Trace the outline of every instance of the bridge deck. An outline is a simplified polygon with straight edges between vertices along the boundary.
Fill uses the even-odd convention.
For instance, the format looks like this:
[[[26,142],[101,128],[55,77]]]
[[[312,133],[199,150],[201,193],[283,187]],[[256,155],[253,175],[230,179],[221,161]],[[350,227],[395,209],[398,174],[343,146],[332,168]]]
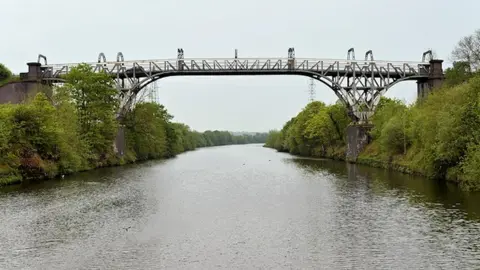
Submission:
[[[429,63],[423,62],[387,61],[343,60],[330,59],[282,58],[223,58],[219,59],[177,59],[155,60],[144,60],[113,62],[102,62],[86,63],[97,71],[103,70],[115,77],[134,77],[138,78],[156,76],[163,73],[165,76],[186,75],[286,75],[313,72],[323,76],[339,76],[356,77],[354,76],[401,78],[413,76],[419,77],[428,75]],[[45,77],[55,78],[68,73],[70,69],[80,63],[68,63],[42,66],[47,70]]]

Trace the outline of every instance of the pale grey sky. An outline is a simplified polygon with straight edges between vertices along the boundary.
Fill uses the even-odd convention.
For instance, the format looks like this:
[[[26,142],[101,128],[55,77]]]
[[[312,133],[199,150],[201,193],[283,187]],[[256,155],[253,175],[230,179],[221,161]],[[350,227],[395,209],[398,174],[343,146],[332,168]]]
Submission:
[[[432,48],[440,58],[447,60],[456,42],[463,36],[471,34],[480,24],[480,0],[405,0],[401,1],[379,0],[345,0],[341,1],[307,0],[244,0],[240,1],[220,0],[136,0],[85,0],[77,1],[55,0],[3,0],[0,6],[0,23],[3,27],[0,45],[0,61],[17,73],[27,70],[25,62],[34,61],[39,53],[46,55],[50,63],[80,62],[96,61],[99,52],[104,52],[109,60],[114,60],[118,51],[123,52],[126,60],[175,58],[177,48],[184,48],[185,57],[233,57],[235,48],[239,49],[239,57],[286,57],[288,48],[294,47],[298,58],[345,58],[348,48],[354,47],[358,58],[371,48],[376,59],[418,61],[425,50]],[[297,76],[267,76],[263,77],[178,77],[159,80],[159,99],[175,117],[176,121],[184,122],[196,130],[221,129],[236,131],[264,131],[282,127],[283,123],[299,112],[308,102],[308,78]],[[386,94],[410,101],[416,99],[416,83],[400,83]],[[330,104],[337,99],[332,91],[322,84],[316,83],[316,99]]]

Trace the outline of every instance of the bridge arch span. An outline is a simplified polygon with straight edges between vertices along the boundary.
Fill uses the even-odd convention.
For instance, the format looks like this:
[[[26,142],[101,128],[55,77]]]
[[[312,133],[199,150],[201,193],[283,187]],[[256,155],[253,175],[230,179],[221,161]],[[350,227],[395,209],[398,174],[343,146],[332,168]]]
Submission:
[[[137,94],[144,88],[150,84],[163,78],[177,76],[216,76],[220,75],[227,76],[247,76],[268,75],[272,76],[277,75],[291,75],[304,76],[316,79],[324,84],[334,91],[337,91],[334,89],[340,89],[342,88],[339,84],[334,82],[331,78],[327,77],[315,72],[307,71],[292,71],[283,73],[275,72],[270,73],[266,72],[260,72],[231,73],[219,74],[218,72],[214,73],[208,72],[199,72],[195,73],[189,72],[184,74],[180,72],[163,72],[153,76],[149,78],[143,78],[138,82],[132,86],[132,94]]]
[[[412,77],[401,78],[394,81],[387,85],[383,90],[379,91],[379,94],[383,95],[384,94],[390,89],[399,83],[409,81],[418,81],[426,78],[423,76],[410,76]]]
[[[396,80],[395,80],[386,86],[381,90],[375,93],[372,98],[373,104],[373,110],[375,110],[380,100],[380,98],[386,94],[386,92],[396,85],[402,82],[406,82],[411,81],[411,82],[418,81],[424,79],[424,76],[412,76],[410,77],[401,78]]]

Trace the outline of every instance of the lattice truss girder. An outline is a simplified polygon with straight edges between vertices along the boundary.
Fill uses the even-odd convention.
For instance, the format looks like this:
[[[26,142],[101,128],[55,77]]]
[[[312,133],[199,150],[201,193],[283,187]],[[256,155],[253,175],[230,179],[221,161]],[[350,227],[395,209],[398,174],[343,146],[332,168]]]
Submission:
[[[122,102],[122,110],[124,111],[134,104],[139,91],[151,82],[161,77],[178,75],[280,75],[297,74],[316,78],[329,86],[346,106],[350,108],[359,121],[366,121],[373,113],[381,97],[389,87],[400,81],[424,78],[428,76],[429,64],[424,62],[409,62],[337,60],[284,58],[284,59],[187,59],[182,58],[169,60],[124,61],[122,54],[115,62],[106,62],[104,57],[99,57],[98,63],[90,63],[95,72],[105,72],[115,78]],[[69,71],[74,64],[45,66],[44,78],[58,78]]]
[[[395,76],[390,76],[392,72],[386,72],[381,68],[372,63],[361,66],[356,62],[345,67],[343,72],[330,77],[331,87],[339,98],[352,112],[360,122],[365,122],[372,116],[381,98],[388,88],[397,82],[402,80],[411,79],[418,76],[410,76],[403,74],[398,68],[395,72]],[[323,76],[318,76],[317,79],[322,80]]]

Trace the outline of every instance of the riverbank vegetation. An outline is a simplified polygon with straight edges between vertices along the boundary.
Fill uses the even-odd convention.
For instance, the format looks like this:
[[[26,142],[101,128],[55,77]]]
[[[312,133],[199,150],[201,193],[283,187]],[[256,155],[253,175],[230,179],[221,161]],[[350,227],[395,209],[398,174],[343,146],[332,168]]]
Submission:
[[[447,71],[445,85],[431,94],[424,100],[411,106],[407,106],[396,100],[389,100],[381,106],[373,120],[375,126],[371,133],[373,141],[360,156],[359,161],[365,163],[378,163],[385,167],[393,167],[407,172],[421,174],[431,178],[445,179],[459,183],[465,190],[480,190],[480,127],[480,75],[476,73],[466,72],[462,65],[458,65],[454,68]],[[458,73],[463,79],[458,82]]]
[[[0,63],[0,86],[2,86],[8,83],[19,80],[19,76],[15,75],[4,65]]]
[[[89,65],[78,65],[65,77],[66,83],[61,87],[56,88],[52,96],[41,93],[37,94],[32,101],[21,104],[0,104],[0,185],[14,183],[29,180],[33,181],[100,167],[119,165],[142,160],[171,157],[183,152],[202,147],[231,144],[260,143],[265,142],[267,134],[243,135],[234,136],[228,131],[207,131],[202,133],[191,130],[187,125],[173,122],[173,118],[162,105],[154,103],[139,103],[119,122],[116,117],[119,106],[118,93],[111,78],[107,74],[93,72]],[[127,153],[122,156],[115,154],[114,144],[119,128],[124,128],[127,145]]]
[[[270,131],[269,136],[266,142],[266,146],[274,148],[280,151],[303,156],[328,157],[340,159],[344,158],[345,140],[345,130],[350,122],[344,105],[340,103],[332,105],[326,105],[318,100],[307,105],[299,114],[288,121],[280,131]]]
[[[458,183],[464,190],[480,190],[480,73],[476,71],[480,58],[472,56],[480,56],[480,47],[470,46],[474,44],[480,44],[480,31],[477,31],[473,36],[462,39],[455,49],[453,55],[460,61],[455,63],[453,67],[446,70],[446,78],[442,87],[435,90],[424,99],[408,106],[397,99],[382,98],[372,120],[374,126],[370,133],[372,141],[359,156],[357,162],[382,167],[423,175],[430,178],[444,179]],[[329,105],[317,101],[309,104],[296,116],[288,121],[280,131],[271,131],[265,146],[300,155],[344,159],[346,147],[345,130],[350,121],[343,106],[339,104]],[[476,54],[470,50],[477,50]]]

